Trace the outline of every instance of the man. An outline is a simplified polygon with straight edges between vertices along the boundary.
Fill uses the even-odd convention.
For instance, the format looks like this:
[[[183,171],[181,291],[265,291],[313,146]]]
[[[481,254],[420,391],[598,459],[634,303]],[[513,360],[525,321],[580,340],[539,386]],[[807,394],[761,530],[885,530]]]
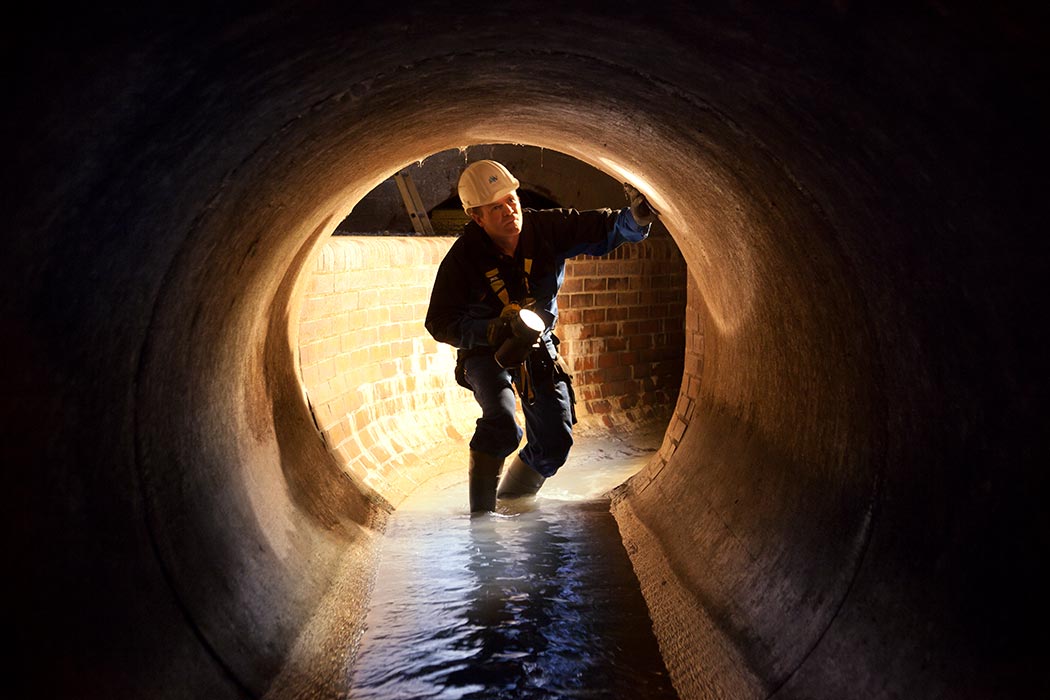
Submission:
[[[532,496],[566,461],[572,442],[572,426],[576,422],[571,379],[557,358],[557,296],[564,278],[565,260],[581,254],[604,255],[624,243],[644,240],[655,215],[642,195],[627,182],[624,186],[631,205],[620,210],[522,210],[517,192],[520,182],[499,162],[484,160],[471,163],[461,175],[457,188],[464,207],[471,218],[439,267],[424,325],[436,340],[458,347],[457,382],[472,390],[482,412],[470,444],[469,495],[471,513],[494,511],[497,498]],[[518,447],[523,433],[515,418],[515,388],[521,397],[527,436],[526,446],[516,455],[503,479],[499,480],[505,458]]]

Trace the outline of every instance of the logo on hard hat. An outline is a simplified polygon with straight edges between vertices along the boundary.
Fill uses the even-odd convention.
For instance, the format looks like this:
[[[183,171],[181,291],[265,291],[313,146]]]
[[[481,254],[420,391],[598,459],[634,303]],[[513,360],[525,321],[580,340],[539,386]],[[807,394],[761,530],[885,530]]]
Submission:
[[[498,181],[498,176],[494,175],[493,175],[488,178],[488,182],[490,183],[494,183]]]

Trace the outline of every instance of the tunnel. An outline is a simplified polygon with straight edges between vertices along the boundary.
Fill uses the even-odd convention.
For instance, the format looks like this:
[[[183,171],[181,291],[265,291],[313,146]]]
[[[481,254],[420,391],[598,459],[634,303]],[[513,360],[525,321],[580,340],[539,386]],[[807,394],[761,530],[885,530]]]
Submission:
[[[676,690],[682,698],[1008,698],[1045,696],[1046,602],[1040,560],[1047,548],[1044,352],[1038,340],[1045,274],[1046,18],[1008,3],[984,8],[921,2],[893,10],[855,2],[743,3],[473,4],[232,4],[201,12],[133,6],[29,13],[5,26],[7,201],[14,220],[4,250],[4,442],[12,564],[16,695],[29,697],[192,698],[286,697],[344,671],[348,652],[326,646],[335,629],[353,636],[367,604],[378,541],[395,502],[343,468],[321,434],[300,380],[296,324],[307,270],[343,217],[392,173],[433,154],[477,144],[523,144],[567,155],[645,192],[687,266],[690,290],[684,321],[703,334],[675,401],[658,456],[614,492],[611,505]]]

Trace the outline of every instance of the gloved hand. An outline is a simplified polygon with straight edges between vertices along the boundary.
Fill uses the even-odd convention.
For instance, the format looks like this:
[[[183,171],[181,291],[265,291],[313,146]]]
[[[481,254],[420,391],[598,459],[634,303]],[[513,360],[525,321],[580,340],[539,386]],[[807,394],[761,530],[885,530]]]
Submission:
[[[499,348],[507,339],[513,335],[513,322],[521,308],[519,305],[511,303],[506,305],[503,309],[500,316],[492,319],[489,323],[486,330],[486,337],[489,345],[494,348]]]
[[[632,185],[629,183],[623,182],[624,190],[630,205],[632,215],[636,222],[641,226],[645,226],[654,222],[657,217],[657,212],[652,209],[644,195]]]

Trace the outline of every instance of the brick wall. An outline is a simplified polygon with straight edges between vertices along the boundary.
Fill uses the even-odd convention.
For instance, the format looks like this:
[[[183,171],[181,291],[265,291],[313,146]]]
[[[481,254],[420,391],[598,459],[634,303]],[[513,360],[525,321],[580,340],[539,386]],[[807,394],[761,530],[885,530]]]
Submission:
[[[704,307],[696,282],[690,278],[687,283],[687,302],[684,320],[685,343],[683,372],[681,376],[681,387],[660,448],[644,469],[631,480],[633,487],[643,492],[665,467],[677,449],[694,414],[699,395],[705,348],[704,321]]]
[[[473,430],[478,411],[471,394],[454,382],[455,350],[435,342],[422,326],[437,267],[453,238],[373,237],[333,237],[322,247],[306,285],[299,320],[299,355],[304,388],[322,436],[348,472],[396,505],[418,484],[435,475],[449,450],[462,450]],[[629,429],[647,421],[670,419],[682,377],[686,275],[683,260],[670,238],[653,238],[637,245],[627,245],[605,258],[581,257],[569,262],[560,302],[562,351],[574,376],[581,430]]]
[[[563,341],[561,351],[570,366],[577,395],[577,412],[598,418],[602,427],[627,426],[651,420],[666,420],[681,386],[685,332],[683,321],[686,307],[686,267],[678,249],[670,237],[651,238],[638,245],[625,245],[603,258],[581,256],[567,262],[565,283],[559,296],[560,319],[557,333]]]

